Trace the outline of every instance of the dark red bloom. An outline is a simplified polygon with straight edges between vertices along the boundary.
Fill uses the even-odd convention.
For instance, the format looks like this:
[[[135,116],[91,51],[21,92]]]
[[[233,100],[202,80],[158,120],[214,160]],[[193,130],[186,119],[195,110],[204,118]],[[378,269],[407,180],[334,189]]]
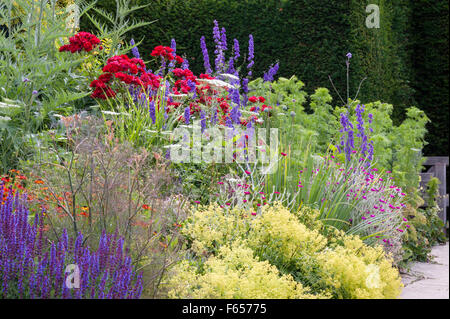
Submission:
[[[177,55],[175,58],[176,62],[180,64],[183,63],[184,59],[183,61],[183,57],[182,59],[181,57]]]
[[[258,101],[258,98],[256,96],[252,96],[248,98],[248,101],[254,103]]]
[[[172,48],[163,46],[160,45],[160,46],[155,47],[151,53],[151,56],[161,56],[162,58],[166,58],[170,61],[172,61],[174,58],[173,53],[172,55],[173,50]]]
[[[89,52],[99,44],[100,44],[100,40],[94,35],[90,33],[81,31],[73,36],[74,37],[69,38],[69,44],[64,45],[59,48],[60,53],[61,52],[65,51],[69,51],[72,53],[79,52],[83,50],[87,52]]]

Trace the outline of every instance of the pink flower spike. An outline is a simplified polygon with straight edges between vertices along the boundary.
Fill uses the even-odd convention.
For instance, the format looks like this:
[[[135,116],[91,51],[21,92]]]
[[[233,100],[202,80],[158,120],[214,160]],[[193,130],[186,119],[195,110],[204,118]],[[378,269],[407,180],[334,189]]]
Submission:
[[[252,212],[251,215],[256,216],[257,215],[256,212]]]
[[[226,203],[227,207],[228,206],[232,205],[230,203]]]
[[[249,174],[250,176],[251,172],[246,170],[245,172],[248,176]]]
[[[193,201],[195,202],[193,203],[200,204],[200,201],[196,200],[197,201]]]
[[[223,182],[218,182],[218,184],[223,185],[225,183]]]
[[[273,192],[276,194],[280,194],[281,193],[277,191]]]
[[[281,153],[282,156],[287,156],[287,154],[282,152]]]
[[[407,218],[403,218],[403,221],[408,221],[408,219]]]
[[[304,186],[302,185],[298,185],[298,187],[302,188]]]
[[[248,202],[246,201],[248,200],[243,200],[244,203]]]
[[[410,228],[410,225],[406,225],[407,228]]]

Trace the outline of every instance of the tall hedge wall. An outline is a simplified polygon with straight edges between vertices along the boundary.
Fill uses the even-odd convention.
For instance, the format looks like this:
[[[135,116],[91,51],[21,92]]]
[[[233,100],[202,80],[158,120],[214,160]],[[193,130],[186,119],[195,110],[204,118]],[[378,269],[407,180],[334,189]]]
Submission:
[[[449,5],[448,1],[425,0],[415,0],[413,3],[413,15],[414,53],[412,57],[414,73],[413,86],[416,91],[416,97],[417,103],[426,113],[432,121],[428,127],[430,133],[428,139],[430,144],[425,150],[426,154],[440,155],[449,154],[449,45]]]
[[[295,74],[306,83],[306,89],[311,92],[319,86],[331,87],[328,78],[330,74],[339,91],[345,94],[345,54],[352,51],[351,68],[351,97],[355,94],[360,80],[367,76],[361,87],[359,98],[365,101],[380,100],[394,104],[394,121],[398,123],[403,119],[405,107],[415,105],[421,107],[433,121],[428,138],[432,145],[426,149],[429,155],[441,155],[448,154],[448,68],[448,2],[440,0],[342,0],[338,1],[320,0],[133,0],[137,4],[150,4],[132,17],[147,21],[157,20],[156,22],[131,34],[137,40],[144,40],[139,48],[144,57],[149,58],[152,47],[160,44],[169,45],[172,38],[176,39],[178,52],[187,54],[192,69],[197,73],[204,71],[199,39],[203,34],[206,38],[210,56],[213,55],[214,45],[212,37],[213,19],[218,20],[220,25],[226,28],[229,45],[234,37],[241,43],[241,64],[247,51],[249,34],[253,34],[255,42],[255,61],[254,76],[260,76],[276,61],[280,62],[279,75],[287,77]],[[378,4],[380,11],[380,28],[368,29],[365,24],[367,4]],[[98,4],[106,8],[114,8],[115,0],[99,0]],[[89,24],[82,20],[83,28],[89,28]],[[337,104],[337,95],[333,93]]]

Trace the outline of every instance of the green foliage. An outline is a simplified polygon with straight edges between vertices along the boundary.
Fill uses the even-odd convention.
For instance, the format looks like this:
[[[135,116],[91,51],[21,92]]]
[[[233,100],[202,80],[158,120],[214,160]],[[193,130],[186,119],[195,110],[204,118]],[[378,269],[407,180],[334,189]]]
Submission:
[[[100,5],[105,2],[103,1],[98,3],[99,5],[94,6],[91,11],[86,13],[86,17],[94,28],[92,31],[96,34],[98,34],[100,38],[109,40],[111,49],[109,53],[108,57],[124,54],[133,47],[126,42],[124,42],[125,35],[129,34],[132,31],[149,25],[155,21],[149,21],[145,22],[142,20],[131,19],[129,15],[137,16],[139,11],[141,11],[149,5],[131,5],[131,0],[114,0],[110,1],[110,5],[105,8]]]
[[[419,185],[419,174],[422,169],[422,165],[425,160],[422,156],[422,149],[427,144],[424,139],[426,131],[425,125],[430,121],[423,111],[415,107],[407,108],[407,117],[402,124],[394,129],[392,138],[395,152],[393,157],[392,168],[396,182],[403,187],[410,194],[410,200],[414,203],[419,202],[417,190]]]
[[[375,101],[381,98],[386,102],[395,105],[392,115],[396,126],[403,120],[406,106],[415,104],[415,95],[410,83],[413,75],[413,71],[410,56],[411,36],[411,26],[414,22],[411,17],[412,5],[414,1],[406,0],[393,1],[379,0],[374,1],[366,0],[351,0],[350,5],[350,27],[351,51],[353,55],[351,62],[351,68],[354,72],[352,77],[357,82],[364,77],[368,78],[361,86],[360,96],[365,100]],[[379,6],[380,28],[367,28],[365,22],[367,15],[365,9],[368,4],[374,4]]]
[[[18,162],[17,157],[22,158],[28,155],[33,151],[24,148],[27,138],[27,134],[33,133],[49,126],[54,118],[55,114],[66,115],[75,110],[83,107],[85,103],[79,104],[86,95],[87,84],[83,77],[76,73],[76,69],[83,61],[83,57],[64,54],[57,52],[57,46],[61,44],[61,38],[71,35],[65,22],[69,15],[65,12],[56,11],[56,1],[43,0],[33,1],[17,0],[19,1],[7,1],[5,6],[0,6],[0,19],[6,26],[6,30],[0,33],[0,101],[4,101],[0,110],[0,116],[7,117],[11,119],[3,122],[0,131],[2,149],[0,171],[5,171],[16,166]],[[82,7],[81,14],[87,9]]]

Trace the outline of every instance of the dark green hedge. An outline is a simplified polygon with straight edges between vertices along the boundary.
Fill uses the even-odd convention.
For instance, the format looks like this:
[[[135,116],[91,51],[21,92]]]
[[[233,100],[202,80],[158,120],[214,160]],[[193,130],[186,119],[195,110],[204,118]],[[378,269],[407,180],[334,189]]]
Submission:
[[[449,38],[449,5],[448,1],[425,0],[415,0],[413,3],[413,17],[414,51],[412,57],[414,73],[413,86],[416,91],[416,97],[417,103],[426,113],[432,121],[428,128],[430,132],[428,138],[429,144],[425,151],[426,154],[438,155],[449,155]]]
[[[160,44],[169,45],[172,37],[176,39],[178,53],[187,54],[191,67],[196,73],[204,71],[199,39],[203,34],[206,38],[212,64],[214,45],[212,37],[213,20],[218,19],[220,26],[226,27],[229,46],[236,37],[241,45],[241,64],[247,51],[249,34],[253,34],[255,42],[255,61],[254,76],[260,76],[276,61],[280,62],[279,76],[289,77],[294,74],[304,81],[309,92],[320,86],[331,88],[328,78],[330,74],[338,90],[345,96],[345,54],[350,51],[354,54],[351,63],[351,97],[355,94],[360,80],[367,75],[367,80],[362,84],[359,98],[365,101],[380,100],[394,104],[394,120],[396,124],[403,119],[405,108],[414,105],[421,107],[433,121],[428,138],[432,144],[426,151],[431,155],[448,155],[448,74],[448,18],[448,5],[447,1],[419,0],[342,0],[338,1],[322,0],[133,0],[137,4],[149,3],[148,7],[136,13],[133,18],[156,22],[131,34],[137,40],[144,39],[139,48],[144,57],[149,58],[152,47]],[[380,6],[380,29],[368,29],[365,25],[366,14],[365,9],[369,2]],[[99,4],[106,8],[114,8],[115,0],[99,0]],[[337,95],[332,91],[337,104]],[[90,27],[84,23],[85,29]]]

